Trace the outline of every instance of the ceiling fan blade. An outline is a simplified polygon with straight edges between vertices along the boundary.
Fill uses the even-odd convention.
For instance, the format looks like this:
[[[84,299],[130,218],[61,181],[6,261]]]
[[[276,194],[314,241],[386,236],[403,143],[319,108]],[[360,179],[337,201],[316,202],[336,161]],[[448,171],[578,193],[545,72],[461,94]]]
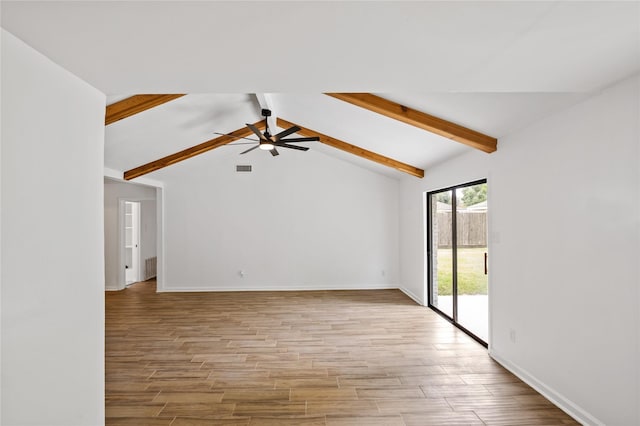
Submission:
[[[317,136],[313,136],[315,137],[308,137],[292,138],[279,140],[279,142],[285,143],[294,142],[306,142],[319,141],[319,137]]]
[[[260,141],[252,138],[243,137],[239,138],[236,136],[224,133],[217,132],[213,132],[214,134],[224,136],[229,136],[233,137],[237,139],[243,139],[252,141],[256,142]]]
[[[294,126],[281,132],[275,135],[275,139],[278,140],[282,139],[284,137],[293,133],[295,133],[300,130],[301,130],[300,127],[296,126]]]
[[[259,147],[260,145],[258,144],[253,147],[240,153],[241,155],[244,154],[245,154]]]
[[[253,124],[246,123],[246,126],[256,134],[260,139],[261,140],[268,141],[265,137],[259,130],[260,129],[256,128]]]
[[[285,143],[276,143],[275,146],[282,147],[299,150],[304,151],[306,151],[310,149],[307,147],[303,147],[294,145],[290,145]]]
[[[272,156],[278,156],[279,154],[275,147],[273,149],[268,152],[270,152]]]

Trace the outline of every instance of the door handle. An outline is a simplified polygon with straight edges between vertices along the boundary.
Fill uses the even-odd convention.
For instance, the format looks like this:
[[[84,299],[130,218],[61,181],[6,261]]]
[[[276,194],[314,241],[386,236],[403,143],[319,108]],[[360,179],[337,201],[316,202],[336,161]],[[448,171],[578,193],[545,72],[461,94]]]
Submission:
[[[487,275],[488,273],[488,254],[486,251],[484,254],[484,274]]]

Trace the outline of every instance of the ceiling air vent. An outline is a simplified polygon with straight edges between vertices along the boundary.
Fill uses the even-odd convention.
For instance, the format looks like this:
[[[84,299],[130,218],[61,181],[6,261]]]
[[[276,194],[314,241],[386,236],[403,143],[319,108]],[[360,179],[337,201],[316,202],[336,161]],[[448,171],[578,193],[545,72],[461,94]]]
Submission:
[[[251,172],[252,170],[252,166],[250,165],[236,165],[236,172]]]

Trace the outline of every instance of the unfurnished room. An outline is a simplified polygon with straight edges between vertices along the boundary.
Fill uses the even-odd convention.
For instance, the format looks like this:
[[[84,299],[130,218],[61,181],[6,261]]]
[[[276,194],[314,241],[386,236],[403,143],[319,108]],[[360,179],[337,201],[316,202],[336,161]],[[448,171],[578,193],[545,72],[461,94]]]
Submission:
[[[1,307],[0,425],[343,425],[640,425],[640,1],[539,2],[441,1],[1,1],[0,303]]]

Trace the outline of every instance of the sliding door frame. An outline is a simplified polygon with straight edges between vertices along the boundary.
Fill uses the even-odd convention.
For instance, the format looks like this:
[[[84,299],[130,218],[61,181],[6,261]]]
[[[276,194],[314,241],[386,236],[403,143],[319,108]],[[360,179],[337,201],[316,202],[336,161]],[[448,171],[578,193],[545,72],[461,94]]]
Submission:
[[[487,349],[489,344],[477,336],[458,322],[458,315],[457,260],[457,203],[456,190],[481,184],[487,184],[487,178],[426,192],[427,204],[427,212],[426,216],[427,222],[427,269],[428,307],[433,310],[455,326],[460,329]],[[433,262],[432,219],[432,195],[446,192],[451,191],[452,227],[452,300],[452,316],[450,316],[432,304],[433,288]]]

